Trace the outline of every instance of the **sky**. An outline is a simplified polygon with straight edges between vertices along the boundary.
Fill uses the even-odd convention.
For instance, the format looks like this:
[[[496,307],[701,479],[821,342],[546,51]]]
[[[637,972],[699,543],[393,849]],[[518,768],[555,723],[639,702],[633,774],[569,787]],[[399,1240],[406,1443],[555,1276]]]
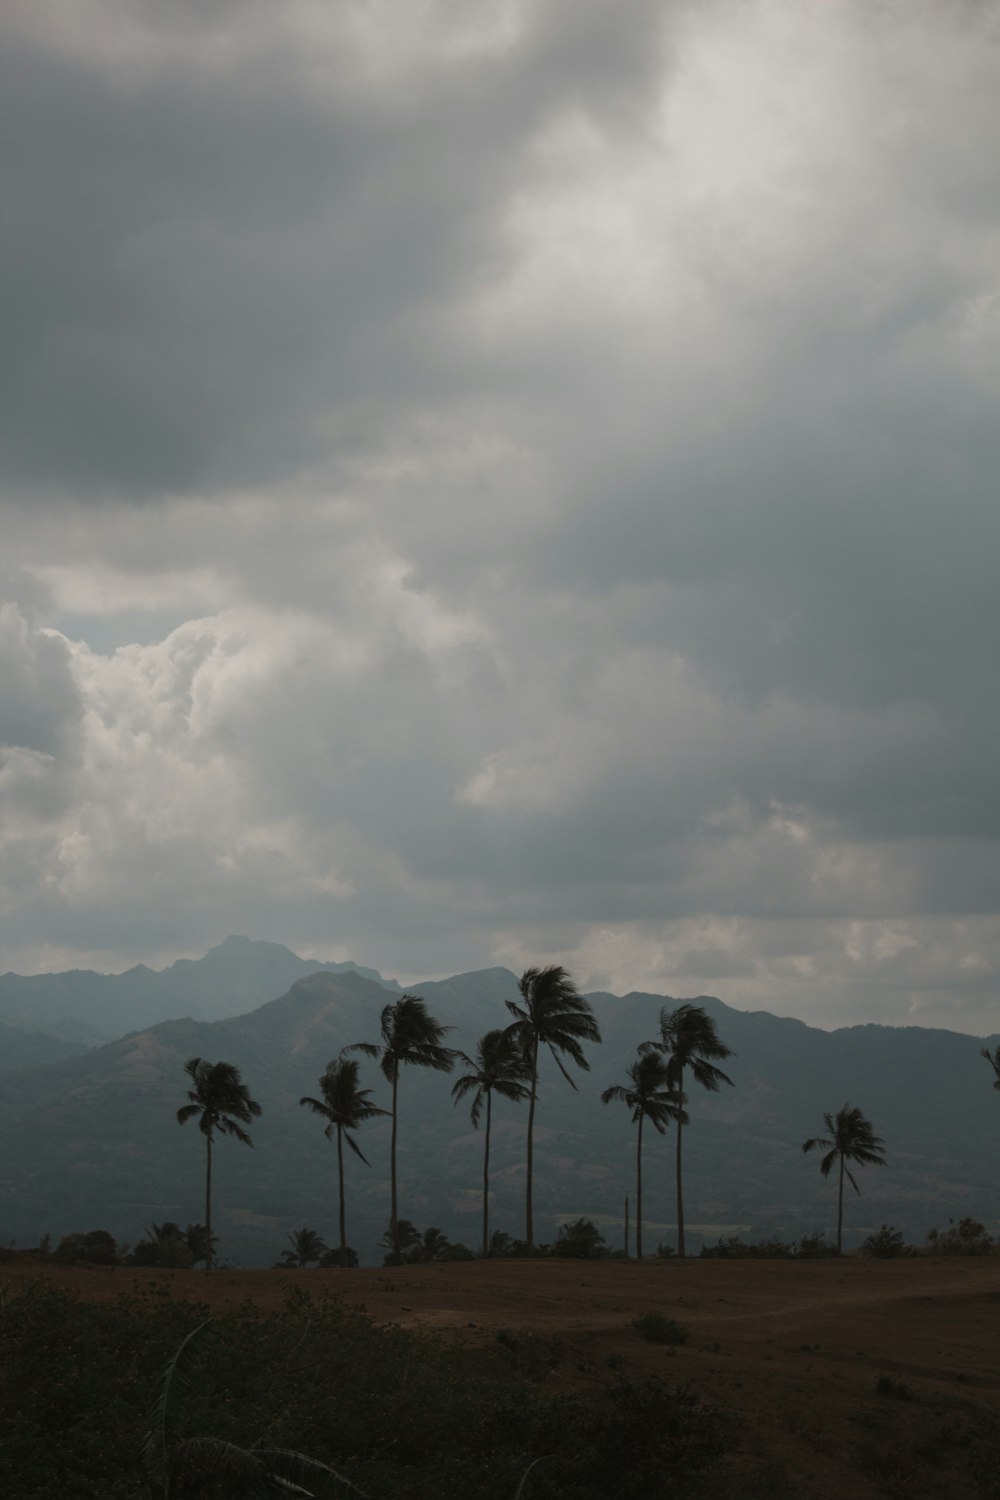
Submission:
[[[717,997],[829,1027],[867,1022],[1000,1031],[999,648],[1000,634],[1000,5],[981,0],[292,0],[8,0],[3,25],[3,396],[0,764],[2,968],[21,972],[171,963],[237,933],[284,942],[306,956],[366,962],[403,981],[501,964],[564,963],[583,988]]]

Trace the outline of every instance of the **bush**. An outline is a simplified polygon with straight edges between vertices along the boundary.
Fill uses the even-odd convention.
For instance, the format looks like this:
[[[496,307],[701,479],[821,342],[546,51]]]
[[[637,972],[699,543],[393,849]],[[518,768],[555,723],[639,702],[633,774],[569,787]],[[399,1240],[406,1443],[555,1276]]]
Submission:
[[[894,1227],[883,1224],[880,1228],[865,1239],[860,1248],[861,1254],[876,1258],[896,1258],[912,1256],[917,1252],[904,1242],[902,1232]]]
[[[650,1311],[633,1319],[632,1326],[643,1337],[650,1341],[663,1344],[678,1345],[686,1343],[690,1333],[687,1327],[657,1311]]]
[[[675,1256],[677,1252],[675,1246],[667,1242],[659,1242],[655,1252],[657,1258],[666,1259]]]
[[[119,1257],[117,1244],[113,1236],[106,1230],[95,1230],[84,1233],[74,1233],[61,1238],[55,1253],[57,1259],[109,1265],[117,1263]]]
[[[933,1228],[928,1234],[929,1247],[933,1253],[967,1255],[985,1255],[990,1253],[994,1246],[994,1242],[985,1229],[985,1225],[969,1217],[963,1217],[957,1225],[949,1218],[949,1228],[943,1232]]]
[[[560,1226],[554,1248],[554,1254],[559,1257],[580,1258],[605,1258],[610,1253],[602,1235],[593,1222],[585,1218],[581,1218],[576,1221]]]
[[[704,1258],[757,1259],[808,1259],[823,1258],[836,1255],[836,1248],[829,1244],[821,1234],[803,1236],[798,1242],[785,1242],[775,1238],[751,1243],[743,1241],[737,1237],[720,1238],[715,1246],[702,1246],[700,1255]]]
[[[359,1264],[358,1254],[354,1248],[347,1246],[343,1260],[339,1247],[334,1249],[326,1249],[319,1262],[320,1268],[356,1268]]]

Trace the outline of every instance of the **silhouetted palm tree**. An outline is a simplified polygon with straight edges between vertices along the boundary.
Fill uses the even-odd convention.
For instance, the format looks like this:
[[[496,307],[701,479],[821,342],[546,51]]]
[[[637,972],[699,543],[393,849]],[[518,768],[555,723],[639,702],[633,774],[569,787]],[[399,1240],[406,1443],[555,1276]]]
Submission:
[[[999,1042],[994,1052],[992,1055],[988,1048],[983,1048],[981,1054],[990,1064],[993,1069],[995,1076],[993,1086],[1000,1091],[1000,1044]]]
[[[292,1248],[282,1252],[280,1264],[288,1268],[304,1268],[314,1262],[319,1262],[327,1252],[327,1246],[318,1233],[308,1228],[304,1228],[291,1233],[288,1237]]]
[[[874,1135],[872,1126],[859,1109],[845,1104],[835,1116],[825,1112],[824,1119],[830,1137],[810,1138],[802,1144],[803,1153],[818,1148],[828,1151],[820,1163],[821,1175],[828,1176],[835,1161],[839,1161],[838,1186],[837,1255],[842,1253],[843,1188],[845,1174],[859,1196],[861,1191],[846,1164],[848,1160],[861,1165],[883,1165],[886,1159],[880,1154],[885,1148],[885,1142]]]
[[[211,1226],[212,1154],[214,1134],[234,1136],[244,1144],[252,1146],[251,1136],[240,1127],[262,1114],[260,1105],[252,1099],[235,1066],[222,1061],[212,1064],[196,1056],[185,1063],[185,1070],[193,1083],[187,1094],[189,1103],[178,1110],[175,1118],[182,1124],[192,1117],[199,1116],[199,1128],[206,1138],[206,1209],[205,1216],[206,1252],[205,1260],[206,1270],[212,1270],[214,1243]]]
[[[709,1060],[732,1056],[732,1051],[719,1040],[714,1023],[702,1007],[686,1002],[672,1011],[664,1006],[660,1018],[661,1039],[656,1042],[643,1043],[639,1048],[640,1054],[653,1050],[660,1051],[667,1059],[668,1085],[679,1095],[682,1106],[688,1102],[683,1088],[685,1070],[690,1068],[695,1081],[706,1090],[717,1091],[722,1082],[731,1085],[733,1081]],[[678,1254],[681,1258],[685,1255],[685,1244],[682,1169],[682,1121],[678,1119],[676,1138],[676,1178]]]
[[[389,1251],[383,1264],[399,1264],[403,1258],[421,1244],[422,1240],[421,1232],[417,1229],[413,1222],[405,1218],[399,1218],[394,1227],[391,1223],[379,1242],[379,1247]],[[400,1248],[396,1249],[397,1243]]]
[[[369,1163],[352,1135],[366,1120],[389,1113],[370,1102],[371,1089],[359,1089],[359,1062],[341,1057],[330,1062],[319,1081],[322,1097],[318,1099],[308,1096],[299,1099],[300,1105],[308,1107],[327,1121],[324,1133],[328,1140],[336,1136],[338,1167],[339,1234],[342,1264],[346,1265],[347,1251],[343,1141],[367,1166]]]
[[[522,1101],[530,1095],[525,1081],[530,1074],[522,1046],[508,1030],[490,1030],[478,1041],[475,1059],[459,1054],[472,1071],[459,1078],[453,1087],[452,1094],[455,1104],[472,1092],[471,1121],[477,1129],[485,1100],[486,1112],[483,1175],[482,1252],[485,1258],[489,1252],[489,1172],[492,1096],[494,1092],[509,1100]]]
[[[627,1070],[630,1085],[609,1087],[601,1094],[602,1102],[621,1101],[632,1110],[632,1122],[638,1124],[636,1156],[637,1199],[636,1248],[637,1259],[643,1259],[642,1234],[642,1141],[644,1120],[648,1120],[661,1135],[672,1119],[681,1125],[688,1120],[682,1106],[682,1094],[669,1088],[668,1066],[664,1056],[657,1049],[640,1054]]]
[[[573,1088],[577,1087],[561,1061],[560,1053],[568,1054],[581,1069],[590,1070],[581,1046],[581,1041],[601,1042],[600,1031],[589,1004],[580,994],[565,968],[557,965],[542,969],[530,968],[523,973],[518,985],[522,1003],[507,1001],[507,1007],[516,1019],[507,1029],[526,1056],[530,1089],[527,1134],[526,1215],[526,1242],[529,1253],[534,1250],[533,1205],[533,1134],[537,1095],[538,1063],[540,1048],[548,1047],[561,1072]]]
[[[398,1255],[401,1249],[398,1236],[397,1173],[398,1085],[401,1065],[413,1065],[445,1072],[452,1071],[457,1053],[441,1044],[443,1036],[453,1028],[442,1025],[429,1015],[424,1000],[406,993],[399,1000],[384,1007],[381,1014],[381,1044],[357,1043],[345,1048],[344,1052],[359,1051],[377,1061],[392,1089],[391,1118],[391,1208],[390,1231],[393,1237],[393,1251]]]

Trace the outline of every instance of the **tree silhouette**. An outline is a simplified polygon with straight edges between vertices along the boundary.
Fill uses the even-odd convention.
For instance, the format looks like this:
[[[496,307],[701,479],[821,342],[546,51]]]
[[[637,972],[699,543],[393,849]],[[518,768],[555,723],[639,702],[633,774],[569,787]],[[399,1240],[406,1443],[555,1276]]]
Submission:
[[[538,1063],[540,1049],[547,1046],[564,1077],[575,1089],[576,1085],[561,1061],[560,1053],[568,1054],[581,1069],[590,1070],[581,1046],[581,1041],[601,1042],[600,1031],[589,1004],[580,994],[564,967],[556,965],[542,969],[530,968],[523,972],[518,985],[522,1003],[507,1001],[507,1008],[516,1018],[506,1031],[517,1043],[527,1059],[530,1091],[527,1137],[526,1210],[526,1241],[529,1254],[534,1250],[533,1201],[533,1137],[537,1095]]]
[[[486,1110],[483,1174],[482,1253],[485,1258],[489,1253],[489,1174],[492,1098],[494,1092],[507,1099],[519,1102],[530,1096],[525,1082],[530,1074],[522,1046],[508,1030],[495,1029],[478,1039],[475,1060],[463,1053],[459,1055],[471,1070],[456,1081],[451,1092],[455,1104],[472,1093],[471,1122],[478,1129],[484,1102]]]
[[[442,1025],[429,1015],[424,1000],[405,993],[399,1000],[384,1007],[381,1014],[381,1044],[357,1043],[344,1049],[345,1053],[359,1051],[377,1061],[392,1090],[391,1117],[391,1207],[390,1230],[395,1255],[400,1254],[398,1228],[397,1179],[398,1086],[400,1066],[410,1065],[448,1072],[454,1067],[456,1052],[442,1045],[443,1036],[453,1028]]]
[[[206,1138],[206,1161],[205,1262],[207,1272],[213,1268],[214,1244],[211,1227],[212,1155],[214,1134],[234,1136],[249,1147],[253,1144],[249,1134],[240,1127],[262,1114],[261,1106],[252,1099],[235,1066],[222,1061],[212,1064],[196,1056],[185,1063],[185,1070],[193,1084],[187,1093],[188,1103],[177,1111],[176,1118],[181,1125],[194,1116],[199,1116],[199,1128]]]
[[[303,1096],[299,1102],[327,1121],[324,1133],[328,1139],[337,1138],[339,1226],[341,1263],[346,1266],[348,1246],[346,1232],[345,1191],[343,1144],[345,1140],[350,1149],[368,1166],[368,1162],[352,1134],[366,1121],[389,1113],[370,1102],[371,1089],[359,1089],[359,1062],[342,1057],[330,1062],[319,1081],[322,1098]]]
[[[287,1268],[304,1268],[314,1262],[320,1262],[327,1251],[327,1246],[319,1234],[308,1228],[303,1228],[288,1235],[291,1248],[282,1252],[280,1265]]]
[[[661,1135],[672,1119],[680,1125],[688,1120],[682,1106],[682,1094],[670,1089],[667,1063],[662,1053],[655,1049],[640,1054],[627,1070],[629,1084],[609,1087],[600,1095],[604,1104],[617,1100],[624,1103],[632,1110],[632,1121],[638,1125],[636,1156],[637,1215],[636,1222],[636,1253],[638,1261],[643,1258],[642,1233],[642,1141],[644,1121],[648,1120]]]
[[[820,1163],[821,1174],[827,1178],[835,1161],[839,1161],[838,1184],[837,1255],[842,1254],[843,1189],[845,1175],[860,1197],[860,1189],[846,1164],[848,1160],[860,1165],[882,1165],[886,1159],[880,1154],[885,1148],[885,1143],[874,1135],[872,1126],[859,1109],[846,1104],[834,1116],[826,1112],[823,1117],[830,1137],[810,1138],[803,1143],[802,1150],[808,1152],[817,1148],[828,1151]]]
[[[667,1078],[669,1087],[680,1096],[679,1102],[683,1107],[687,1102],[684,1090],[684,1071],[690,1068],[695,1081],[708,1091],[717,1091],[721,1083],[732,1084],[732,1080],[709,1060],[731,1057],[732,1051],[719,1040],[713,1021],[702,1007],[686,1002],[672,1011],[664,1006],[660,1018],[660,1041],[644,1043],[639,1048],[640,1054],[655,1050],[663,1053],[667,1060]],[[681,1258],[685,1255],[685,1243],[682,1168],[682,1120],[678,1119],[676,1137],[676,1178],[678,1254]]]
[[[1000,1043],[998,1043],[994,1054],[987,1048],[983,1048],[980,1054],[990,1063],[995,1075],[993,1086],[995,1089],[1000,1090]]]

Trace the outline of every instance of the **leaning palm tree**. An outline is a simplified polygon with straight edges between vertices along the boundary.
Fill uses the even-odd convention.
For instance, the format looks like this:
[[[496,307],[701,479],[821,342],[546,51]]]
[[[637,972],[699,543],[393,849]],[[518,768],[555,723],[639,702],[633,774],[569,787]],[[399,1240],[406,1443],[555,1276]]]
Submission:
[[[527,1061],[530,1092],[527,1132],[526,1215],[526,1241],[529,1254],[534,1250],[533,1200],[533,1135],[537,1096],[538,1062],[541,1047],[548,1048],[566,1080],[577,1088],[558,1055],[565,1052],[581,1069],[590,1070],[581,1046],[581,1041],[601,1042],[600,1031],[589,1004],[580,994],[565,968],[557,965],[542,969],[530,968],[523,973],[518,985],[522,1003],[507,1001],[507,1007],[516,1019],[506,1030],[524,1053]]]
[[[818,1148],[828,1151],[820,1163],[821,1174],[827,1178],[835,1161],[839,1161],[838,1185],[837,1254],[842,1254],[843,1192],[845,1175],[859,1196],[860,1189],[846,1164],[848,1160],[860,1165],[883,1165],[886,1159],[880,1154],[885,1148],[885,1142],[874,1135],[872,1126],[859,1109],[845,1104],[835,1116],[825,1112],[824,1119],[830,1137],[810,1138],[802,1144],[803,1153]]]
[[[359,1062],[341,1057],[330,1062],[319,1081],[322,1098],[303,1096],[299,1102],[328,1121],[323,1132],[328,1139],[336,1138],[338,1167],[339,1227],[341,1264],[346,1267],[348,1255],[346,1228],[344,1165],[343,1145],[345,1140],[350,1148],[366,1165],[370,1165],[352,1135],[366,1120],[389,1113],[370,1102],[371,1089],[359,1089]]]
[[[178,1110],[176,1117],[181,1125],[194,1116],[199,1116],[199,1128],[206,1139],[207,1162],[206,1166],[205,1257],[206,1270],[212,1270],[214,1245],[211,1225],[212,1157],[214,1134],[231,1135],[250,1147],[253,1143],[249,1134],[240,1127],[262,1114],[261,1106],[251,1098],[247,1087],[241,1080],[238,1067],[222,1061],[212,1064],[196,1056],[185,1063],[185,1070],[193,1084],[187,1093],[188,1103]]]
[[[636,1159],[637,1214],[636,1227],[636,1256],[639,1261],[643,1258],[642,1233],[642,1147],[643,1125],[647,1119],[661,1135],[672,1120],[679,1126],[687,1121],[680,1093],[670,1088],[667,1063],[660,1052],[654,1050],[641,1054],[627,1070],[629,1084],[609,1087],[601,1094],[602,1102],[621,1101],[632,1110],[632,1122],[638,1124]]]
[[[995,1089],[1000,1090],[1000,1043],[998,1043],[995,1050],[992,1054],[988,1048],[983,1048],[980,1053],[990,1064],[993,1069],[995,1075],[993,1086]]]
[[[459,1054],[471,1071],[460,1077],[451,1090],[454,1103],[473,1094],[470,1113],[473,1126],[478,1129],[484,1101],[486,1109],[483,1175],[482,1252],[485,1259],[489,1253],[489,1170],[492,1100],[493,1092],[518,1103],[530,1095],[525,1082],[530,1074],[523,1049],[508,1030],[490,1030],[477,1043],[475,1059]]]
[[[686,1001],[672,1011],[664,1006],[660,1018],[660,1040],[641,1044],[639,1054],[658,1051],[666,1057],[668,1086],[678,1094],[682,1107],[687,1101],[684,1092],[685,1070],[689,1068],[695,1081],[708,1091],[717,1091],[722,1082],[731,1085],[733,1081],[709,1060],[732,1056],[731,1050],[718,1039],[714,1022],[702,1007]],[[678,1256],[685,1257],[685,1238],[682,1171],[682,1120],[677,1120],[675,1157],[678,1247]]]
[[[392,1090],[391,1113],[391,1207],[390,1230],[393,1240],[393,1251],[397,1256],[401,1250],[398,1233],[397,1178],[398,1083],[400,1066],[412,1065],[448,1072],[454,1067],[456,1052],[442,1045],[443,1036],[453,1028],[442,1025],[429,1015],[424,1000],[405,993],[399,1000],[384,1007],[381,1014],[381,1044],[357,1043],[343,1049],[345,1054],[357,1050],[377,1061]]]

